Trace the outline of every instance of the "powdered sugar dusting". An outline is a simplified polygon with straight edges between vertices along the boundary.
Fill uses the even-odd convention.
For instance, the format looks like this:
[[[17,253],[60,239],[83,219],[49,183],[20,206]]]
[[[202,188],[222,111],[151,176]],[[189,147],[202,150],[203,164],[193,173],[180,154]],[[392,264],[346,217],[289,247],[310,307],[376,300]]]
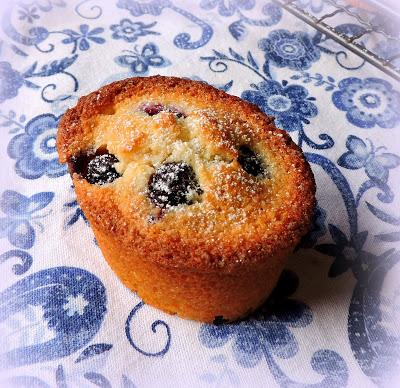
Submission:
[[[274,179],[275,167],[260,142],[262,129],[255,127],[234,114],[217,111],[211,108],[198,109],[185,105],[184,109],[177,106],[172,109],[169,103],[161,104],[154,115],[143,114],[143,102],[134,107],[131,105],[117,109],[114,120],[111,115],[104,130],[110,132],[101,139],[121,161],[117,166],[118,172],[124,176],[126,171],[131,171],[129,180],[131,186],[123,189],[133,191],[139,200],[138,204],[132,203],[132,211],[154,224],[160,223],[165,218],[186,219],[184,227],[198,228],[211,233],[216,230],[239,228],[246,224],[246,229],[257,227],[257,217],[264,217],[272,203],[281,200],[274,194]],[[189,180],[177,183],[175,171],[162,171],[163,177],[154,179],[160,172],[160,167],[169,164],[189,166],[192,170],[196,185]],[[240,159],[240,147],[247,147],[245,162]],[[276,138],[280,145],[286,141],[282,133],[276,132]],[[162,208],[162,214],[153,214],[154,206]],[[186,117],[176,115],[178,111],[185,111]],[[128,184],[127,179],[121,179],[118,184]],[[149,203],[147,209],[143,214],[143,203]],[[138,179],[142,175],[150,178]],[[272,211],[271,217],[275,217]]]

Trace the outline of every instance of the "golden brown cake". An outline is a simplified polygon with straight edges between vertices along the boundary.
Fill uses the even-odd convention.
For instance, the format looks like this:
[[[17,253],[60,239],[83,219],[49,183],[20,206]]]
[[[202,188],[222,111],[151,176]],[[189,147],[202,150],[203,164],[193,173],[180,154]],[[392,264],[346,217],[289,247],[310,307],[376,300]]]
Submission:
[[[67,111],[60,122],[57,143],[60,161],[68,164],[80,206],[89,220],[105,258],[125,285],[138,293],[145,302],[173,314],[206,322],[238,319],[258,307],[268,296],[274,287],[289,254],[308,230],[315,205],[315,184],[311,170],[302,153],[285,132],[276,128],[271,117],[267,117],[255,106],[204,83],[171,77],[156,76],[144,78],[133,78],[115,82],[81,98],[75,107]]]

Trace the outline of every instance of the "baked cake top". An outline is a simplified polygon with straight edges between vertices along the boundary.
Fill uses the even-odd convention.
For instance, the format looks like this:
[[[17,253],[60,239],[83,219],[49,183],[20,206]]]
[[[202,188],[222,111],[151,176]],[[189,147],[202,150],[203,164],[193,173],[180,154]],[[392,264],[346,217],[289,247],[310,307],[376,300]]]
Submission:
[[[89,212],[88,217],[94,227],[119,238],[122,247],[134,244],[142,249],[144,257],[170,265],[206,270],[218,269],[227,271],[250,264],[262,264],[266,257],[292,249],[309,227],[315,203],[315,184],[310,168],[301,151],[292,141],[287,133],[275,127],[272,118],[266,116],[255,106],[201,82],[171,77],[154,76],[145,78],[133,78],[115,82],[81,98],[75,107],[67,111],[60,122],[57,144],[60,161],[68,164],[81,203]]]

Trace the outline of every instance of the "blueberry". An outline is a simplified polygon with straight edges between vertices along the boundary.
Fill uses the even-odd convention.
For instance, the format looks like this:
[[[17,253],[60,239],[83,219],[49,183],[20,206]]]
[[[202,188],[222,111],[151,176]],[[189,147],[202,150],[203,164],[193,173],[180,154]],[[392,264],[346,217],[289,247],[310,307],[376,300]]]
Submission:
[[[118,159],[114,155],[108,154],[102,154],[94,157],[88,164],[86,178],[89,183],[101,185],[113,182],[116,179],[120,176],[114,167],[114,164],[118,162]]]
[[[94,184],[103,185],[112,182],[120,176],[118,172],[114,169],[114,164],[119,161],[115,156],[106,152],[98,150],[96,153],[89,153],[82,154],[72,159],[72,171],[78,173],[86,179],[89,183]]]
[[[173,108],[169,108],[168,111],[174,113],[177,118],[183,118],[181,117],[185,118],[186,116],[183,112],[176,110],[178,109]]]
[[[221,325],[228,322],[228,320],[223,318],[222,314],[217,316],[216,315],[213,321],[213,324],[217,326]]]
[[[158,104],[148,104],[144,106],[143,111],[149,115],[150,116],[156,115],[157,114],[164,110],[165,107],[161,104],[157,103]]]
[[[149,115],[149,116],[153,116],[158,114],[163,111],[167,112],[174,113],[177,118],[186,117],[186,116],[183,112],[178,109],[173,107],[169,107],[165,106],[160,103],[150,103],[152,104],[147,104],[143,107],[143,111]]]
[[[255,153],[252,149],[244,145],[239,148],[239,154],[237,159],[242,168],[249,174],[258,177],[265,177],[267,174],[260,156]]]
[[[159,166],[149,180],[148,189],[148,194],[149,198],[154,205],[162,209],[184,204],[189,205],[193,203],[191,198],[194,193],[201,194],[202,192],[192,167],[183,162],[172,162],[168,163],[165,163]]]

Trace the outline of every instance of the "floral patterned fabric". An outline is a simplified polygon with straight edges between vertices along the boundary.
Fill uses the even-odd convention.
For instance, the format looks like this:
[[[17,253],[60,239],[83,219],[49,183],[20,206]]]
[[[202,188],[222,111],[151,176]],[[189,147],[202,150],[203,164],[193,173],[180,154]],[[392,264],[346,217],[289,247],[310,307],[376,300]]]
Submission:
[[[0,183],[0,387],[325,387],[394,387],[399,385],[400,357],[400,204],[400,84],[268,0],[103,0],[23,0],[1,4],[0,50],[0,156],[2,161]],[[124,287],[105,262],[87,221],[78,204],[66,168],[58,163],[55,141],[57,125],[63,113],[82,96],[116,79],[153,74],[175,75],[204,81],[259,106],[264,112],[275,117],[276,124],[290,133],[294,141],[303,149],[316,177],[318,202],[313,227],[298,245],[269,300],[256,312],[240,323],[207,325],[170,316],[143,303],[137,295]],[[300,0],[297,4],[316,14],[333,11],[323,0]],[[353,35],[361,33],[363,27],[344,17],[339,30]],[[384,50],[386,42],[371,42]]]

